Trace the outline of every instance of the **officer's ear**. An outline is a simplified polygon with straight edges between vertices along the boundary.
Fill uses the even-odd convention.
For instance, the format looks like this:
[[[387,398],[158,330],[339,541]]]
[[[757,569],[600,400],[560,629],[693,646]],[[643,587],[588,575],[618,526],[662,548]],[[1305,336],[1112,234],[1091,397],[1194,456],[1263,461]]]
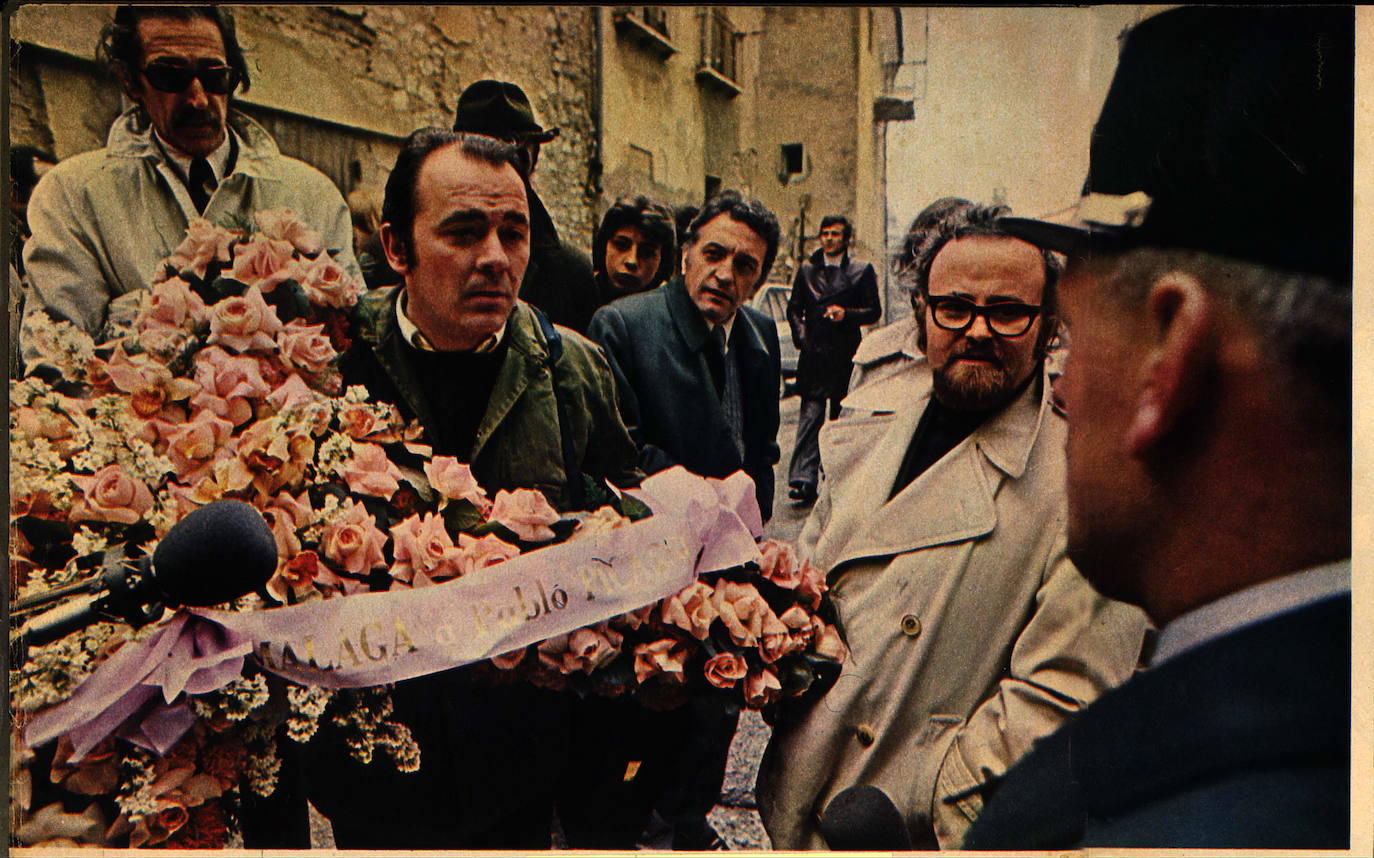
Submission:
[[[409,250],[403,236],[388,223],[382,223],[379,230],[380,241],[388,263],[392,269],[403,276],[408,275],[409,263]]]
[[[1149,341],[1146,345],[1141,379],[1126,437],[1128,452],[1138,458],[1147,458],[1160,447],[1160,443],[1183,428],[1190,414],[1205,413],[1201,401],[1215,377],[1217,350],[1216,330],[1218,308],[1214,297],[1194,275],[1181,271],[1172,271],[1158,277],[1150,287],[1144,303]]]

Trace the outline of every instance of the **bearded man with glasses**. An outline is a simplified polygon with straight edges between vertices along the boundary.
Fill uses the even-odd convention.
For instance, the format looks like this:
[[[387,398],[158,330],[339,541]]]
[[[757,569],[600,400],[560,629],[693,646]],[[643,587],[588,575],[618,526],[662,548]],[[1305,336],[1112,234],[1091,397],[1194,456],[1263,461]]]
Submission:
[[[1129,678],[1137,662],[1146,628],[1143,613],[1096,594],[1065,555],[1065,421],[1053,410],[1043,356],[1056,331],[1055,288],[1060,266],[1054,256],[1005,233],[997,220],[1006,209],[976,206],[940,224],[915,261],[918,344],[927,357],[848,394],[847,412],[820,432],[827,479],[800,539],[800,550],[827,572],[851,654],[823,699],[779,708],[757,785],[761,814],[775,849],[927,849],[956,847],[982,805],[982,794],[1039,738],[1050,733],[1103,692]]]
[[[349,211],[339,191],[323,173],[300,161],[284,156],[266,130],[230,105],[234,91],[249,88],[249,72],[230,11],[218,6],[120,6],[102,33],[99,54],[134,105],[114,121],[104,148],[71,157],[50,170],[33,190],[29,211],[32,234],[23,259],[32,284],[24,328],[39,311],[71,322],[96,336],[130,310],[118,297],[143,289],[160,276],[159,263],[181,243],[187,226],[198,217],[223,225],[265,209],[288,207],[322,235],[323,243],[349,272],[356,273]],[[34,355],[25,343],[26,360]]]

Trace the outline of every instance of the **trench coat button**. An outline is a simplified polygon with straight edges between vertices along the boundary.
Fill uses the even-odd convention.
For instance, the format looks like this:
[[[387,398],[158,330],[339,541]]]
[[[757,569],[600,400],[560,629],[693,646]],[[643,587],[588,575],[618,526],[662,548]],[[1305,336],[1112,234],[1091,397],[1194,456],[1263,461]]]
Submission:
[[[922,626],[918,617],[913,614],[905,614],[901,620],[901,628],[903,633],[913,639],[919,637],[922,631]]]
[[[876,737],[875,729],[872,725],[865,723],[858,726],[855,731],[856,736],[861,745],[868,748],[874,744]]]

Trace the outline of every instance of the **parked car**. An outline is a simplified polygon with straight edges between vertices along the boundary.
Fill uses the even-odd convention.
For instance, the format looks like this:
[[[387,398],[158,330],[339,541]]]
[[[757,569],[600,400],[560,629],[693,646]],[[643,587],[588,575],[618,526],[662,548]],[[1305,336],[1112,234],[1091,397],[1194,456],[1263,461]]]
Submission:
[[[750,302],[752,307],[769,316],[777,323],[780,346],[782,378],[780,385],[780,396],[785,397],[794,392],[799,353],[792,340],[790,327],[787,320],[786,307],[791,291],[791,286],[781,283],[765,283]]]

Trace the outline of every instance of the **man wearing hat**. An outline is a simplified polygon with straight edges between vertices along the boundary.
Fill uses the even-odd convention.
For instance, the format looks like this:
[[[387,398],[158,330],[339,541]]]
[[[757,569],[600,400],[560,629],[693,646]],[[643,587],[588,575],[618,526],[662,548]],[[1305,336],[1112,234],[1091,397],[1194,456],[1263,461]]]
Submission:
[[[1073,337],[1062,389],[1068,413],[1069,554],[1099,591],[1141,606],[1161,630],[1147,668],[1045,741],[1009,772],[962,845],[968,849],[1120,847],[1343,849],[1350,845],[1351,256],[1352,252],[1353,10],[1333,7],[1237,8],[1178,8],[1144,21],[1130,33],[1094,135],[1085,195],[1072,225],[1021,222],[1010,228],[1072,257],[1060,297]]]
[[[531,253],[529,265],[519,295],[520,299],[539,308],[555,323],[584,334],[598,305],[596,285],[588,256],[561,241],[551,216],[533,188],[532,181],[541,146],[559,136],[560,128],[545,129],[536,121],[531,105],[524,91],[514,83],[485,79],[471,84],[459,96],[453,130],[498,138],[517,145],[523,152],[529,176],[527,191],[531,221]]]

